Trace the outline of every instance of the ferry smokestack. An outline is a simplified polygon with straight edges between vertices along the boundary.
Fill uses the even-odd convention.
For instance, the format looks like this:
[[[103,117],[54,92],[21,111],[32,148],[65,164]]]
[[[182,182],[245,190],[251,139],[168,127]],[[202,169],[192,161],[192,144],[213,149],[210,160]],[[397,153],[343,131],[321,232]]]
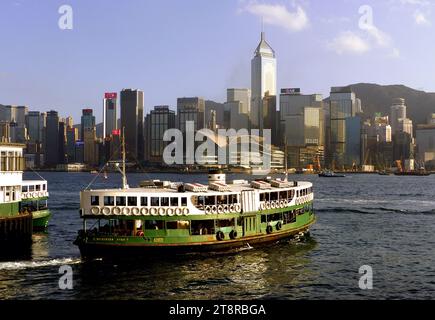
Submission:
[[[211,170],[210,172],[209,170],[208,181],[210,183],[218,182],[225,183],[226,183],[226,174],[219,170]]]

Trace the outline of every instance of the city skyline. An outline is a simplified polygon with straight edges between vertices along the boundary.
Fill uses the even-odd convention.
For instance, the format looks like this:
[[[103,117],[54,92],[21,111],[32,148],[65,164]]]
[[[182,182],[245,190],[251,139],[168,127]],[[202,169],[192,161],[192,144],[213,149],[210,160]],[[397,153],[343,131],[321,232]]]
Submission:
[[[57,26],[59,1],[49,1],[39,4],[28,1],[4,1],[0,6],[9,19],[1,21],[0,33],[9,49],[0,52],[0,58],[9,63],[0,69],[0,104],[27,105],[32,110],[46,111],[55,109],[63,116],[72,115],[76,122],[83,108],[94,108],[97,122],[102,122],[101,97],[102,92],[119,92],[124,88],[136,88],[144,91],[145,114],[157,105],[168,105],[175,110],[177,98],[198,96],[225,103],[226,88],[250,88],[250,60],[261,29],[261,17],[269,41],[278,54],[278,79],[277,88],[300,87],[306,92],[320,93],[327,98],[331,86],[362,82],[373,82],[381,84],[403,84],[428,91],[435,91],[433,87],[427,87],[434,67],[426,63],[435,50],[419,40],[419,36],[431,32],[430,11],[433,5],[426,1],[399,1],[391,0],[382,2],[365,1],[372,8],[374,28],[363,30],[358,24],[365,11],[357,1],[336,1],[341,4],[332,8],[325,4],[313,1],[296,2],[278,1],[259,2],[245,1],[225,1],[217,3],[204,3],[192,1],[154,3],[133,2],[131,6],[114,3],[71,1],[74,12],[74,30],[60,30]],[[165,18],[166,25],[159,24],[159,33],[150,27]],[[198,14],[198,24],[192,24],[188,18]],[[121,55],[121,48],[127,44],[132,48]],[[217,63],[222,53],[227,53],[226,58]],[[133,38],[142,39],[135,43],[127,43]],[[226,23],[216,24],[224,16]],[[111,44],[115,50],[103,50]],[[130,16],[128,21],[123,20],[122,16]],[[28,50],[22,49],[23,42]],[[424,45],[424,50],[417,50]]]

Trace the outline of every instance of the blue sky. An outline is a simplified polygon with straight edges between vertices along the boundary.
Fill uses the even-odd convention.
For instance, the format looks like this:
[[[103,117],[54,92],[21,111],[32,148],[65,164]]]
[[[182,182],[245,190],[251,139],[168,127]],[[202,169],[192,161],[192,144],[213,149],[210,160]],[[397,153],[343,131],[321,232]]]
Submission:
[[[144,90],[146,112],[156,105],[165,104],[175,107],[177,96],[201,96],[224,103],[227,87],[250,87],[250,60],[259,40],[262,18],[267,39],[277,53],[278,65],[278,87],[301,87],[304,93],[323,93],[326,97],[331,86],[360,82],[370,82],[382,84],[403,84],[426,91],[435,91],[435,43],[434,39],[435,1],[430,0],[285,0],[281,1],[221,0],[91,0],[1,0],[0,5],[0,103],[26,105],[32,110],[58,110],[62,116],[72,115],[77,123],[82,109],[88,107],[94,108],[98,121],[101,120],[103,93],[111,91],[119,91],[123,88],[138,88]],[[61,30],[58,26],[59,6],[69,4],[73,10],[73,30]]]

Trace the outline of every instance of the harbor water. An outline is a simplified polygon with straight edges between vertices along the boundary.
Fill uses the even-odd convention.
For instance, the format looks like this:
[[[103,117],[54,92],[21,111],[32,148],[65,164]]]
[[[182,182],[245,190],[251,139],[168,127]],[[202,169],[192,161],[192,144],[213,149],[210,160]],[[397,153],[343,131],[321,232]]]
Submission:
[[[244,248],[236,252],[163,258],[111,263],[99,260],[88,262],[81,262],[79,251],[73,242],[82,224],[79,214],[79,193],[95,176],[88,173],[54,173],[42,173],[48,181],[50,195],[49,204],[53,214],[47,233],[34,234],[32,251],[25,257],[2,257],[0,263],[0,299],[290,299],[435,299],[435,176],[421,177],[408,177],[369,175],[349,175],[344,178],[321,178],[314,175],[291,175],[290,179],[314,182],[317,222],[311,229],[311,240],[304,242],[289,242],[258,248]],[[207,182],[207,176],[199,174],[128,174],[129,184],[134,187],[143,179],[155,179],[190,182]],[[59,289],[59,267],[69,265],[73,272],[73,290]],[[373,290],[359,289],[360,266],[370,266],[373,271]],[[93,188],[111,188],[120,186],[120,174],[110,173],[107,180],[99,176],[93,184]],[[251,178],[238,175],[230,176],[226,179]],[[36,178],[30,173],[26,173],[25,178]]]

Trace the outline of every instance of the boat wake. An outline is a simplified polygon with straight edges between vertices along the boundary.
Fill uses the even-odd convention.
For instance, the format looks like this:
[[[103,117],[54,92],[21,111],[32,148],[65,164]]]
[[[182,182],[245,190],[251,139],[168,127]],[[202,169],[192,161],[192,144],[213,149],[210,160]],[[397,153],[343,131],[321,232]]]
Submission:
[[[350,208],[342,207],[331,207],[329,208],[315,209],[315,213],[344,213],[367,214],[375,214],[388,213],[395,214],[418,215],[431,215],[435,214],[435,209],[423,210],[418,211],[416,210],[412,210],[392,208],[382,207],[363,207],[359,209]]]
[[[19,270],[36,268],[40,268],[52,266],[70,265],[82,263],[80,258],[61,258],[59,259],[46,260],[36,261],[24,261],[8,262],[4,262],[0,263],[0,270]]]

